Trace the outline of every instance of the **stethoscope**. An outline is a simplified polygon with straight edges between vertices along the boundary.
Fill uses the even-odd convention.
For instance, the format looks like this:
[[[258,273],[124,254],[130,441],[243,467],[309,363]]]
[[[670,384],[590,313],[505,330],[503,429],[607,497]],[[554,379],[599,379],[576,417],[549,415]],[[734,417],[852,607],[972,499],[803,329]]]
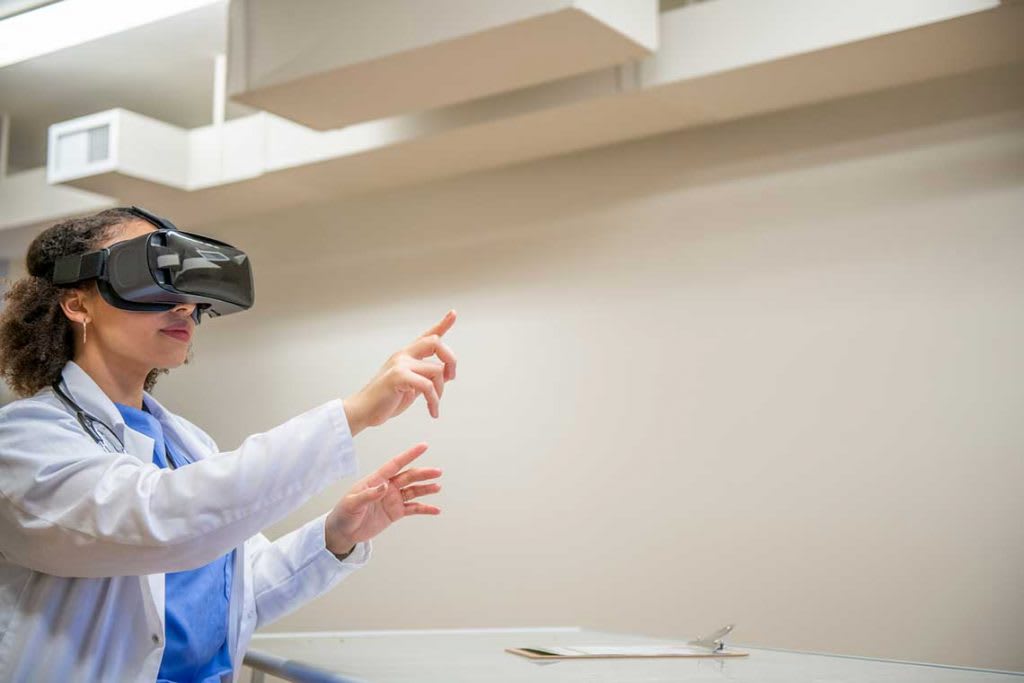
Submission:
[[[123,454],[127,452],[124,443],[108,425],[101,420],[89,414],[73,399],[62,389],[60,379],[51,385],[56,394],[60,399],[73,413],[84,431],[99,445],[107,451]],[[176,469],[183,463],[179,463],[171,455],[170,450],[165,447],[165,456],[169,469]],[[184,464],[188,464],[191,460],[187,458]],[[111,445],[117,443],[116,448]]]
[[[52,384],[52,388],[60,399],[73,413],[84,431],[99,445],[109,452],[126,453],[125,445],[121,440],[107,424],[88,413],[61,388],[59,380]],[[116,449],[110,444],[117,443]],[[104,434],[99,431],[101,427]]]

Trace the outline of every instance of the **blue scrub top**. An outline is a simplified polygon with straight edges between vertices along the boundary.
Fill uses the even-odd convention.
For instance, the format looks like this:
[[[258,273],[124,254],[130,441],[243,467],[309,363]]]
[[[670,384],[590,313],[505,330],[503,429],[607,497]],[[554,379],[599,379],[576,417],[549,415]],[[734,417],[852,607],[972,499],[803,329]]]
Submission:
[[[166,643],[158,675],[158,683],[219,683],[222,675],[231,673],[232,667],[227,637],[234,550],[208,564],[191,570],[166,574],[165,603],[165,623]],[[176,467],[187,466],[192,460],[173,450],[165,441],[161,425],[148,410],[115,403],[129,428],[148,436],[154,440],[153,462],[159,467],[168,468],[168,455]]]

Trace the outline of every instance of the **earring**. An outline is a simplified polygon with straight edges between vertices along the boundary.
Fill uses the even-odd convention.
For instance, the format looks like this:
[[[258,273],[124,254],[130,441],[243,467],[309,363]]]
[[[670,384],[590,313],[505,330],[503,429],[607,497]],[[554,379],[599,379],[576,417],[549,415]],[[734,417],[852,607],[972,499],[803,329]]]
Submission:
[[[82,323],[83,327],[83,344],[84,346],[87,342],[87,321],[83,321]]]

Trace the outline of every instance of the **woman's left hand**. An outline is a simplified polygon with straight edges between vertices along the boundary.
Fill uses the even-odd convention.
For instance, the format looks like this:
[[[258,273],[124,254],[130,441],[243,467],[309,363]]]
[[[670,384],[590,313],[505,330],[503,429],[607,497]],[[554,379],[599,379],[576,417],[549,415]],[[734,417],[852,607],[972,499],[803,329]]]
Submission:
[[[327,516],[325,530],[327,549],[340,556],[351,551],[355,544],[373,538],[393,523],[406,516],[415,515],[438,515],[442,511],[434,506],[416,502],[417,498],[439,492],[442,486],[435,481],[443,472],[436,468],[405,468],[427,450],[428,444],[420,443],[392,459],[375,472],[356,483]]]

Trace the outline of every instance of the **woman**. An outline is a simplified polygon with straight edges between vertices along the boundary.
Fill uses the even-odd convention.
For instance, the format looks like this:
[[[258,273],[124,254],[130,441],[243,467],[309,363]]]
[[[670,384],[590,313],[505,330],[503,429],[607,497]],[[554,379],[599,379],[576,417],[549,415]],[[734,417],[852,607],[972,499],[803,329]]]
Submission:
[[[0,681],[216,681],[237,679],[251,633],[325,592],[369,559],[371,538],[405,515],[437,515],[441,510],[416,499],[439,491],[439,469],[408,467],[427,447],[415,445],[357,483],[330,512],[272,543],[259,533],[332,482],[357,471],[352,438],[364,428],[382,424],[423,395],[434,418],[446,382],[454,378],[456,358],[440,337],[454,324],[454,312],[391,358],[361,391],[310,410],[265,433],[248,437],[236,451],[222,452],[204,431],[163,407],[150,393],[160,373],[186,362],[191,337],[202,314],[221,314],[247,306],[227,305],[224,284],[209,279],[236,263],[249,275],[245,254],[214,240],[178,232],[167,222],[132,206],[59,223],[36,237],[27,254],[28,276],[13,284],[0,317],[0,373],[22,398],[0,409]],[[123,274],[166,281],[158,301],[127,291]],[[135,268],[149,249],[151,268]],[[185,245],[179,254],[171,249],[174,239]]]

